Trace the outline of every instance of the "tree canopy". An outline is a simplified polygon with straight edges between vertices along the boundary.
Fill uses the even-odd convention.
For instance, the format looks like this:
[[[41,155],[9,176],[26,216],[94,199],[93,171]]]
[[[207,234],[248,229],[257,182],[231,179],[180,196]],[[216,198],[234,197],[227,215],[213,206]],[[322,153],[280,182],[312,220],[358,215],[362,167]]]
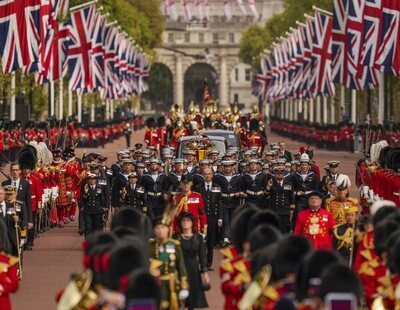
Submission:
[[[332,0],[286,0],[284,4],[284,8],[283,12],[274,15],[271,19],[267,21],[264,27],[257,25],[252,25],[245,30],[241,40],[239,56],[245,62],[251,65],[255,68],[259,67],[260,59],[260,53],[262,53],[264,49],[269,49],[277,36],[285,36],[286,31],[289,31],[290,27],[296,27],[296,20],[301,21],[305,21],[304,13],[313,14],[312,6],[315,5],[320,8],[327,10],[332,11]]]

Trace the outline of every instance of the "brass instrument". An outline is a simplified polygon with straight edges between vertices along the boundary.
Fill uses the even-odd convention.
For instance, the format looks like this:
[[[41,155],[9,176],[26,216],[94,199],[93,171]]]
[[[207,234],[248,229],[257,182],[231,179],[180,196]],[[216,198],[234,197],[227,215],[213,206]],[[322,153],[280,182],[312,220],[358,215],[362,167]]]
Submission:
[[[72,279],[65,289],[59,301],[57,306],[57,310],[79,310],[90,309],[94,308],[97,303],[98,299],[98,294],[92,286],[92,272],[88,269],[79,274],[72,278]]]

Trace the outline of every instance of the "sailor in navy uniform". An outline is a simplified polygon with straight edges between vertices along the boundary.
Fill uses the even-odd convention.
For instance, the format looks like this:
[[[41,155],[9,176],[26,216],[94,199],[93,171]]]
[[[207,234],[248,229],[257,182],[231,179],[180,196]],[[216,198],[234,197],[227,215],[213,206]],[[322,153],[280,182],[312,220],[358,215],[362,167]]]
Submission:
[[[128,177],[128,183],[121,191],[121,205],[135,208],[146,214],[147,214],[147,207],[145,204],[145,192],[144,188],[137,183],[138,179],[138,176],[136,172],[131,172]]]
[[[265,191],[267,184],[268,176],[264,174],[260,171],[260,163],[258,159],[251,159],[249,162],[249,172],[243,174],[242,181],[242,189],[246,196],[246,203],[251,204],[258,207],[263,209],[267,207],[266,202],[265,195]]]

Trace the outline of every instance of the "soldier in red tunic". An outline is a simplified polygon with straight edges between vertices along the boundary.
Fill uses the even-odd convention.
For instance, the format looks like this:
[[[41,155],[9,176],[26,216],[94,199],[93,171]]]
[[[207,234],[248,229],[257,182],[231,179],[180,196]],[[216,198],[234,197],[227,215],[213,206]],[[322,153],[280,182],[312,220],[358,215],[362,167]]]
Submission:
[[[148,147],[151,146],[156,148],[159,143],[159,139],[158,132],[156,128],[156,123],[155,119],[151,117],[152,118],[147,119],[146,123],[148,128],[146,130],[145,134],[144,141]]]
[[[0,309],[5,310],[12,310],[9,294],[14,293],[18,290],[19,285],[18,270],[18,265],[19,261],[17,257],[11,256],[3,252],[6,244],[7,232],[7,228],[2,216],[0,220],[0,264],[1,268],[0,273]]]
[[[182,176],[181,182],[182,188],[182,193],[173,197],[173,204],[176,208],[176,214],[174,218],[173,227],[174,232],[178,231],[178,219],[182,213],[186,212],[190,212],[194,217],[196,221],[194,228],[195,230],[205,236],[207,232],[207,218],[206,213],[204,207],[204,203],[202,195],[196,192],[192,192],[193,178],[190,174],[185,174],[187,175]]]
[[[332,249],[333,235],[333,229],[335,225],[335,221],[331,213],[321,208],[323,195],[319,192],[313,191],[308,196],[309,209],[304,210],[299,213],[296,222],[294,233],[296,235],[301,235],[309,239],[314,246],[315,249],[325,249],[329,250]]]
[[[166,126],[165,117],[161,116],[162,117],[159,117],[157,121],[158,125],[157,133],[158,132],[159,143],[157,146],[158,149],[160,149],[166,146],[167,144],[167,130]]]
[[[171,140],[171,145],[176,148],[179,146],[179,140],[183,137],[188,135],[188,132],[184,126],[182,122],[183,121],[178,121],[177,124],[176,128],[173,130]]]
[[[259,121],[256,119],[251,119],[250,122],[249,127],[250,131],[247,135],[246,138],[246,147],[250,149],[252,147],[257,147],[257,152],[258,152],[260,156],[264,145],[264,140],[262,136],[259,132]]]
[[[75,152],[73,148],[69,146],[64,152],[64,156],[67,161],[65,164],[66,173],[68,177],[71,181],[71,204],[66,215],[71,221],[75,220],[76,211],[78,202],[80,197],[80,185],[79,187],[80,180],[80,176],[82,173],[82,169],[80,164],[77,160],[75,156]]]

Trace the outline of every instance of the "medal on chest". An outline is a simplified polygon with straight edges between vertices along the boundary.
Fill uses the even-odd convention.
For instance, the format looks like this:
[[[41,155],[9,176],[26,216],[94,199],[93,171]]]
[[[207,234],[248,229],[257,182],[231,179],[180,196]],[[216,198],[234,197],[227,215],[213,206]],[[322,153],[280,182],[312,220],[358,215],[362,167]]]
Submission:
[[[320,229],[319,218],[315,215],[314,215],[310,218],[309,233],[311,235],[316,235],[318,234]]]

